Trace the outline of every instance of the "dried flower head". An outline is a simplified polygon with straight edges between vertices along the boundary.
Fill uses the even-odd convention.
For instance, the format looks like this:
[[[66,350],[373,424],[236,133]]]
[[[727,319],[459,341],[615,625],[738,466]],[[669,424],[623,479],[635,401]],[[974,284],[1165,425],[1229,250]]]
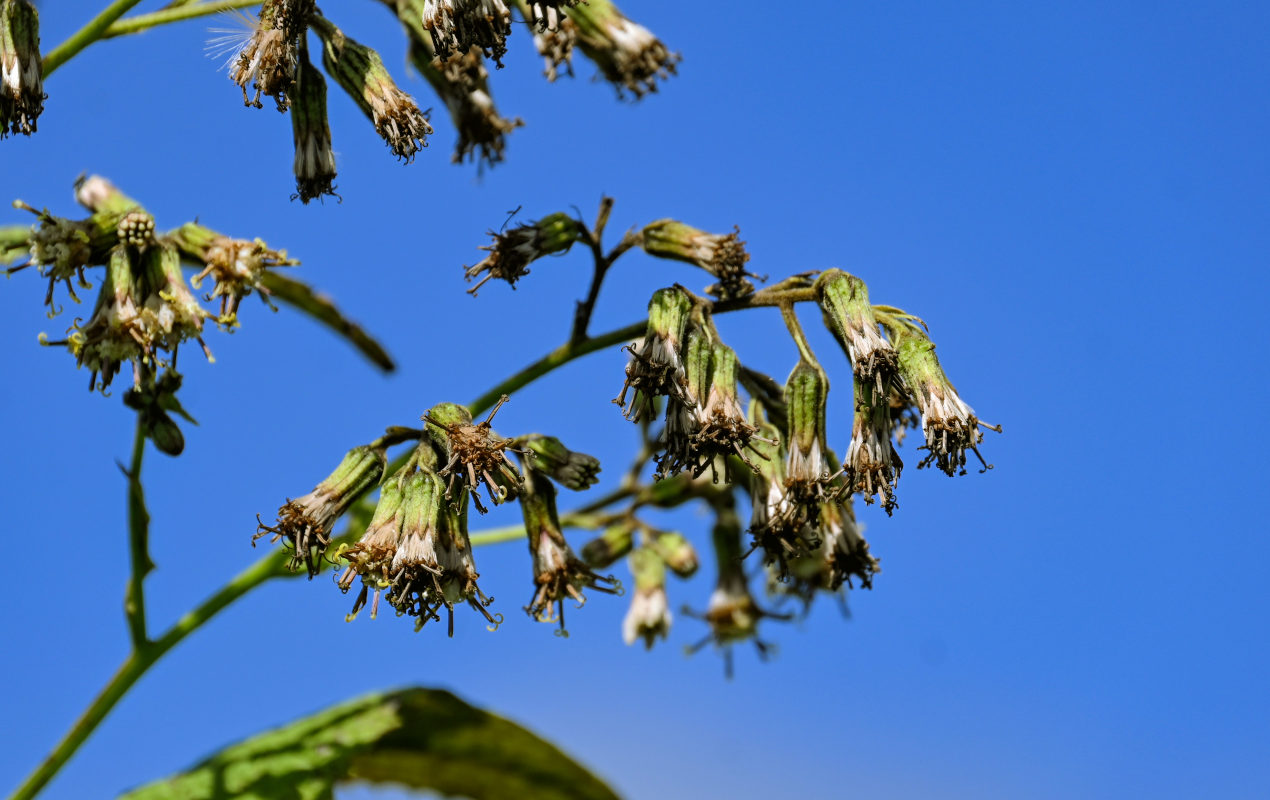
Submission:
[[[425,138],[433,132],[426,116],[411,97],[399,89],[386,69],[378,53],[350,38],[319,14],[310,23],[324,43],[323,61],[326,71],[350,96],[372,122],[377,132],[385,141],[396,156],[409,162],[426,144]]]
[[[525,611],[538,622],[559,623],[559,635],[566,636],[563,602],[567,597],[575,600],[580,608],[587,601],[581,590],[588,589],[610,594],[622,594],[621,584],[613,576],[599,576],[574,554],[563,535],[556,510],[555,489],[544,476],[531,472],[519,497],[532,558],[535,592]]]
[[[569,450],[558,438],[534,434],[518,439],[532,455],[532,468],[546,475],[564,487],[576,491],[584,490],[599,482],[600,462],[595,457]]]
[[[384,484],[372,518],[362,536],[357,542],[337,554],[349,564],[336,582],[342,592],[347,592],[356,578],[361,577],[362,588],[346,621],[351,621],[367,603],[369,592],[373,587],[374,593],[371,614],[372,619],[376,617],[382,593],[393,586],[392,564],[397,552],[406,515],[407,480],[396,474]]]
[[[490,252],[489,256],[473,266],[465,266],[465,279],[469,282],[483,275],[477,284],[466,291],[474,296],[484,284],[493,279],[505,280],[513,289],[517,280],[529,274],[528,265],[539,258],[568,251],[582,234],[582,227],[577,221],[561,211],[538,220],[501,232],[488,232],[495,239],[492,244],[479,248]]]
[[[299,45],[310,18],[315,12],[313,0],[264,0],[258,17],[253,19],[240,11],[234,18],[245,25],[247,31],[219,29],[220,36],[208,43],[209,52],[219,53],[229,49],[232,53],[226,65],[232,80],[241,88],[245,105],[257,108],[264,107],[260,99],[263,94],[273,98],[279,111],[285,111],[291,104],[291,93],[295,84]],[[248,94],[248,84],[255,89],[254,97]]]
[[[528,14],[527,21],[540,32],[556,30],[569,20],[562,9],[572,8],[587,0],[531,0],[528,4]]]
[[[573,75],[572,60],[572,53],[577,40],[577,28],[574,22],[567,17],[561,17],[557,26],[543,30],[535,30],[533,36],[536,49],[543,58],[545,63],[544,74],[550,82],[554,82],[561,74]]]
[[[711,234],[671,219],[662,219],[649,224],[642,230],[641,243],[644,250],[653,256],[681,261],[695,265],[719,279],[718,283],[710,287],[707,292],[720,300],[735,299],[754,293],[754,285],[747,279],[751,277],[764,280],[761,276],[747,271],[745,267],[750,258],[744,247],[745,242],[739,240],[739,228],[726,235]]]
[[[260,238],[252,241],[227,237],[195,223],[187,223],[169,236],[183,255],[203,266],[202,270],[190,280],[191,285],[198,290],[203,280],[210,276],[214,282],[213,289],[206,299],[220,298],[219,324],[229,327],[237,324],[236,315],[242,299],[256,290],[267,304],[269,292],[264,282],[265,271],[269,268],[298,265],[298,261],[288,258],[285,250],[277,251],[270,248]]]
[[[665,566],[657,553],[646,548],[640,548],[631,553],[628,560],[635,585],[630,607],[623,621],[622,632],[625,643],[630,646],[638,639],[642,639],[646,649],[651,649],[657,638],[667,638],[672,621],[666,591]]]
[[[5,274],[11,274],[33,265],[49,283],[44,303],[51,308],[50,316],[55,316],[58,310],[54,308],[54,290],[57,283],[64,283],[71,299],[80,302],[70,281],[73,277],[81,288],[91,289],[92,285],[85,279],[84,268],[108,261],[111,249],[118,243],[117,232],[119,216],[111,213],[98,213],[86,220],[70,220],[54,216],[46,209],[40,210],[18,200],[13,206],[32,212],[39,220],[30,230],[24,249],[29,257],[28,262],[8,269]]]
[[[644,339],[639,345],[625,347],[631,358],[626,368],[626,378],[621,392],[614,402],[623,408],[623,412],[627,419],[637,422],[651,419],[653,411],[653,399],[661,395],[678,399],[684,406],[694,403],[688,392],[686,375],[681,350],[684,344],[687,321],[693,305],[692,298],[678,285],[655,291],[648,307],[648,322]],[[632,389],[636,390],[628,405],[627,394]]]
[[[816,294],[826,325],[848,354],[855,374],[867,382],[872,382],[879,397],[886,397],[896,374],[897,360],[895,351],[881,333],[863,280],[837,269],[824,272],[816,283]]]
[[[490,166],[502,161],[506,143],[506,135],[524,123],[519,118],[507,119],[499,114],[490,92],[488,72],[479,49],[473,48],[461,55],[455,54],[440,64],[439,68],[433,66],[430,50],[426,50],[416,42],[412,46],[411,53],[415,64],[427,78],[445,104],[458,133],[458,138],[452,158],[452,163],[460,163],[469,159],[477,161],[479,167]]]
[[[327,111],[327,84],[321,73],[309,60],[306,47],[301,47],[302,55],[296,77],[291,114],[295,155],[294,170],[296,181],[296,193],[292,199],[298,198],[305,204],[325,196],[336,196],[334,183],[336,168]]]
[[[296,571],[303,563],[311,579],[320,571],[322,557],[330,541],[334,523],[363,495],[377,484],[387,466],[384,450],[366,445],[350,449],[335,470],[306,495],[294,500],[289,498],[278,510],[276,522],[271,526],[262,522],[257,514],[258,531],[253,538],[253,546],[257,539],[270,534],[272,543],[284,538],[292,552],[289,568]]]
[[[483,483],[488,491],[492,502],[497,505],[508,499],[510,494],[521,486],[524,480],[506,452],[524,452],[514,447],[515,440],[502,438],[491,429],[492,419],[509,397],[503,395],[483,422],[475,425],[466,407],[451,403],[438,404],[423,415],[422,419],[430,425],[429,435],[436,438],[448,460],[438,474],[449,479],[447,495],[453,502],[457,495],[455,487],[459,483],[467,488],[478,511],[483,514],[487,511],[480,499],[477,489]]]
[[[984,460],[977,447],[983,437],[980,427],[1000,431],[1000,427],[986,424],[980,421],[971,407],[961,399],[943,370],[935,353],[935,345],[929,338],[914,330],[906,328],[899,333],[896,345],[899,355],[899,369],[907,394],[921,411],[923,431],[928,452],[919,465],[919,469],[933,464],[948,475],[965,474],[966,451],[974,452],[985,470],[992,468]]]
[[[465,53],[472,47],[478,48],[501,68],[501,58],[506,52],[506,38],[511,32],[511,12],[503,0],[425,0],[423,7],[423,25],[430,34],[435,51],[443,61],[456,53]]]
[[[885,397],[877,397],[874,383],[864,382],[858,375],[854,377],[854,408],[852,436],[844,462],[847,491],[861,494],[867,504],[880,496],[884,510],[890,515],[896,506],[894,490],[900,476],[903,464],[890,439],[891,425],[889,405]]]
[[[840,593],[843,586],[854,588],[854,582],[859,580],[860,588],[871,589],[873,576],[881,571],[878,560],[870,554],[868,544],[861,534],[862,528],[856,521],[848,499],[845,503],[835,500],[824,502],[819,515],[819,527],[814,536],[820,543],[815,551],[791,560],[784,575],[773,570],[769,589],[773,594],[784,597],[795,597],[803,601],[805,614],[819,592]]]
[[[46,97],[42,87],[42,60],[39,48],[39,29],[38,12],[28,0],[0,0],[0,140],[11,133],[29,135],[36,131],[38,118],[42,111]]]
[[[589,0],[571,9],[570,18],[576,25],[578,47],[596,63],[605,79],[614,85],[620,97],[624,96],[624,89],[631,92],[637,98],[657,90],[657,79],[666,79],[675,72],[680,56],[669,51],[664,44],[647,29],[629,19],[608,0]]]
[[[788,566],[791,560],[810,554],[818,544],[809,526],[809,522],[813,516],[806,503],[796,502],[792,493],[787,487],[785,461],[781,455],[780,438],[777,429],[764,419],[759,403],[751,404],[750,418],[760,435],[755,437],[755,449],[765,458],[750,478],[749,489],[752,505],[750,532],[752,538],[750,553],[759,548],[763,554],[763,563],[774,567],[775,573],[782,578],[788,576]]]

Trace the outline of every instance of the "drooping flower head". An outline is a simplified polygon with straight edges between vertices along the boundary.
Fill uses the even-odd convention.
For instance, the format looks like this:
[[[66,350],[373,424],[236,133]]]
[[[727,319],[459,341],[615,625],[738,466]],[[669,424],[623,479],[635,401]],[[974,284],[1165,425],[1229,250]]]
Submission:
[[[799,361],[787,380],[785,394],[788,405],[789,429],[785,441],[787,452],[785,471],[785,488],[794,504],[807,504],[822,499],[830,476],[826,440],[826,405],[829,388],[828,378],[820,366],[803,358]]]
[[[256,291],[267,304],[269,292],[263,281],[266,269],[282,266],[294,266],[300,262],[289,258],[285,250],[273,250],[260,239],[252,241],[227,237],[196,223],[187,223],[172,233],[169,238],[181,254],[188,259],[202,265],[203,269],[189,281],[195,289],[200,288],[202,281],[210,277],[214,286],[207,299],[220,298],[220,312],[217,320],[222,326],[231,327],[237,324],[236,315],[242,299]]]
[[[823,503],[819,516],[818,528],[814,535],[820,544],[814,551],[791,560],[783,577],[777,574],[771,587],[775,594],[797,597],[804,602],[804,611],[808,610],[818,592],[838,593],[845,586],[853,589],[857,580],[861,588],[871,589],[873,576],[881,571],[878,560],[870,554],[868,542],[862,536],[862,527],[857,523],[849,500],[831,499]]]
[[[999,427],[985,424],[978,419],[973,409],[960,398],[939,363],[933,342],[918,331],[906,328],[900,331],[896,344],[899,355],[899,369],[907,394],[921,411],[922,427],[928,452],[918,468],[933,464],[948,475],[965,474],[966,452],[972,451],[983,465],[984,470],[990,468],[979,452],[978,446],[983,437],[980,427],[984,427],[999,431]]]
[[[304,564],[311,579],[320,571],[322,558],[330,541],[334,523],[363,495],[377,484],[386,467],[385,453],[380,447],[360,446],[350,450],[334,471],[307,494],[295,500],[289,498],[278,510],[276,522],[271,526],[264,523],[257,514],[258,530],[253,541],[269,534],[273,543],[284,538],[292,552],[289,568],[295,571]]]
[[[739,237],[739,228],[726,235],[711,234],[671,219],[662,219],[649,224],[642,230],[641,243],[644,251],[656,257],[671,259],[693,264],[717,278],[719,282],[707,289],[708,293],[721,300],[735,299],[754,293],[754,286],[747,278],[763,278],[745,269],[750,256]]]
[[[39,48],[39,25],[37,9],[27,0],[0,0],[0,140],[11,133],[29,135],[36,131],[38,118],[42,112],[46,96],[42,87],[42,60]]]
[[[757,469],[750,477],[749,486],[752,508],[749,532],[751,536],[751,551],[760,550],[764,564],[773,567],[777,576],[783,578],[788,575],[788,565],[791,560],[809,554],[818,545],[809,522],[815,516],[809,509],[809,503],[797,501],[786,480],[786,459],[782,457],[779,431],[765,419],[758,402],[753,402],[750,409],[750,418],[758,433],[754,438],[756,451],[764,459],[757,463]]]
[[[653,399],[660,396],[672,397],[687,407],[696,402],[689,395],[682,351],[685,342],[686,327],[693,303],[689,294],[677,285],[654,292],[648,308],[648,321],[644,339],[639,345],[625,347],[631,358],[626,368],[626,378],[621,392],[614,402],[622,407],[626,418],[636,422],[652,419]],[[627,392],[634,388],[634,396],[628,405]]]
[[[629,645],[642,638],[646,649],[651,649],[657,638],[665,639],[668,635],[672,620],[666,593],[665,565],[655,551],[647,548],[639,548],[632,552],[628,560],[635,585],[630,607],[623,621],[622,631],[624,642]]]
[[[578,47],[598,66],[605,79],[614,85],[621,97],[627,90],[637,98],[657,90],[657,79],[665,79],[675,73],[679,55],[668,50],[666,46],[646,28],[630,20],[609,0],[589,0],[570,9],[570,18],[576,27]]]
[[[235,31],[223,31],[223,35],[209,44],[209,50],[219,50],[227,45],[232,47],[243,38],[241,46],[235,48],[226,66],[234,83],[241,88],[245,105],[261,109],[261,95],[273,97],[279,111],[285,111],[291,104],[291,95],[295,82],[300,42],[311,16],[315,13],[313,0],[264,0],[258,18],[254,20],[241,13],[238,18],[248,25],[247,36]],[[255,91],[254,97],[248,94],[249,83]]]
[[[411,53],[415,63],[444,102],[458,133],[452,163],[460,163],[468,159],[477,161],[479,168],[495,165],[503,160],[507,134],[524,124],[519,118],[507,119],[499,114],[491,94],[488,71],[479,49],[473,48],[462,54],[456,54],[436,66],[430,57],[431,50],[425,51],[417,44],[412,44]]]
[[[525,611],[538,622],[559,623],[559,634],[567,636],[564,617],[564,599],[572,598],[580,608],[587,601],[581,590],[588,589],[610,594],[622,593],[621,583],[611,576],[602,576],[596,573],[574,554],[563,535],[556,510],[555,489],[546,477],[531,470],[519,498],[532,559],[535,591]]]
[[[867,288],[863,280],[834,268],[822,274],[815,284],[817,300],[822,310],[826,325],[848,354],[855,374],[863,381],[872,383],[878,396],[886,399],[896,374],[897,356],[890,343],[882,336],[868,294]]]
[[[320,71],[310,62],[306,46],[302,46],[293,95],[291,114],[294,148],[294,160],[293,169],[296,180],[296,194],[292,199],[299,199],[306,205],[312,200],[335,195],[336,167],[327,110],[327,84]]]
[[[506,38],[511,32],[511,11],[502,0],[425,0],[423,4],[423,26],[430,33],[434,50],[443,61],[456,54],[467,53],[471,47],[476,47],[501,68],[501,58],[506,52]]]
[[[349,95],[372,122],[377,132],[397,157],[408,162],[427,144],[425,139],[434,132],[426,116],[409,95],[399,89],[386,69],[378,53],[350,38],[323,17],[313,16],[311,25],[324,42],[323,61],[326,71]]]
[[[582,229],[578,222],[563,212],[557,212],[538,220],[500,232],[489,231],[494,240],[493,244],[480,247],[491,254],[473,266],[465,266],[465,279],[469,282],[482,275],[484,276],[467,292],[474,295],[490,279],[504,280],[514,288],[516,280],[529,274],[528,265],[539,258],[568,251],[581,235]]]
[[[894,491],[900,476],[903,464],[890,439],[892,429],[889,400],[885,395],[879,397],[874,383],[863,381],[857,374],[854,378],[854,407],[852,436],[844,461],[846,491],[859,494],[870,504],[880,497],[884,509],[891,514],[896,506]]]
[[[599,481],[600,463],[595,457],[570,450],[557,438],[538,434],[520,437],[519,441],[532,455],[533,468],[549,477],[566,488],[576,491],[585,490]]]

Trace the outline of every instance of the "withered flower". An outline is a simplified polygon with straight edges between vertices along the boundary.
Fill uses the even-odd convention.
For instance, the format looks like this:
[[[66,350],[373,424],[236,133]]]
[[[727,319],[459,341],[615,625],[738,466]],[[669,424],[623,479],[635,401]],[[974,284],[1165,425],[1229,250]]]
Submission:
[[[270,534],[272,543],[284,538],[293,553],[288,568],[296,571],[303,563],[311,579],[320,571],[322,557],[329,543],[334,524],[357,500],[378,482],[386,467],[385,451],[368,445],[350,449],[334,472],[324,479],[309,493],[295,500],[289,498],[278,510],[276,522],[271,526],[262,522],[257,514],[258,531],[253,538],[253,546],[257,539]]]
[[[495,505],[501,504],[524,483],[522,477],[506,452],[523,452],[513,446],[516,440],[501,437],[491,429],[492,419],[509,397],[503,395],[483,422],[476,425],[466,407],[452,403],[443,403],[433,407],[421,418],[431,426],[427,432],[441,447],[448,460],[437,473],[448,478],[447,496],[454,502],[457,496],[456,483],[467,487],[478,511],[483,514],[487,512],[476,489],[483,483]]]
[[[568,21],[563,9],[571,8],[586,0],[529,0],[527,21],[539,31],[555,30]]]
[[[570,10],[570,18],[576,26],[578,47],[596,63],[606,80],[613,84],[620,96],[624,96],[624,90],[631,92],[637,98],[657,90],[657,79],[665,79],[675,73],[680,56],[672,52],[646,28],[630,20],[608,0],[588,0]]]
[[[780,437],[775,427],[766,422],[757,403],[751,403],[751,420],[762,437],[755,437],[755,448],[765,458],[750,479],[749,489],[752,505],[750,532],[752,539],[750,552],[761,548],[764,563],[775,568],[776,574],[783,578],[788,575],[790,560],[810,554],[818,544],[811,532],[809,521],[814,517],[806,502],[798,503],[787,486],[785,463],[781,456]]]
[[[826,406],[829,382],[822,368],[804,358],[799,361],[787,380],[785,395],[788,403],[789,431],[786,439],[787,455],[785,467],[785,487],[793,504],[809,505],[823,497],[830,475],[826,439]]]
[[[285,111],[291,104],[290,96],[296,79],[298,47],[310,18],[315,12],[313,0],[264,0],[258,18],[254,19],[240,12],[239,18],[248,25],[249,34],[241,46],[236,48],[227,65],[232,81],[241,88],[245,105],[261,109],[261,94],[273,97],[279,111]],[[212,42],[209,47],[214,50],[227,44],[231,46],[243,36],[240,32],[226,31],[225,35]],[[248,83],[256,90],[254,96],[248,96]]]
[[[479,49],[473,48],[461,55],[457,54],[442,62],[439,69],[422,69],[431,62],[422,60],[429,55],[416,46],[412,46],[412,57],[445,103],[458,133],[458,138],[452,158],[454,164],[470,159],[476,160],[480,166],[493,165],[503,160],[507,134],[524,124],[519,118],[507,119],[499,114],[491,95],[488,80],[489,76]]]
[[[581,590],[588,589],[610,594],[622,594],[621,584],[613,576],[599,576],[575,555],[564,537],[557,514],[554,487],[544,476],[531,471],[519,498],[533,563],[535,593],[525,611],[538,622],[559,623],[559,635],[566,636],[563,602],[567,597],[575,600],[580,608],[587,601]]]
[[[869,297],[867,288],[863,280],[837,269],[824,272],[818,279],[815,286],[817,300],[822,310],[826,325],[849,356],[854,372],[861,380],[872,383],[878,397],[887,398],[896,373],[897,356],[890,343],[881,334]]]
[[[337,175],[327,110],[327,84],[320,71],[310,62],[306,46],[302,46],[299,67],[297,72],[291,114],[294,148],[293,170],[296,180],[296,194],[292,199],[300,199],[306,206],[311,200],[336,195],[333,181]]]
[[[220,297],[220,313],[217,321],[223,326],[231,327],[237,324],[236,315],[242,299],[256,290],[267,304],[269,293],[263,281],[265,270],[276,267],[297,265],[299,261],[288,258],[285,250],[273,250],[259,239],[252,241],[227,237],[196,223],[187,223],[170,235],[170,240],[186,258],[202,265],[203,269],[191,279],[191,285],[197,290],[204,279],[211,277],[214,283],[212,291],[207,299]]]
[[[844,585],[854,589],[854,581],[859,581],[860,588],[871,589],[873,576],[881,571],[878,560],[870,554],[868,544],[861,534],[863,528],[857,523],[849,501],[830,500],[823,503],[819,516],[819,529],[814,533],[820,544],[815,551],[791,560],[785,574],[774,573],[775,582],[770,587],[775,594],[801,598],[806,612],[818,592],[839,592]]]
[[[581,235],[582,229],[578,222],[563,212],[557,212],[538,220],[501,232],[488,232],[494,239],[493,244],[480,247],[491,254],[473,266],[465,266],[465,279],[469,282],[484,275],[468,292],[474,296],[484,284],[493,279],[505,280],[513,289],[517,280],[529,274],[528,265],[539,258],[568,251]]]
[[[423,7],[423,25],[430,34],[436,54],[444,61],[456,53],[464,53],[475,46],[502,68],[501,58],[506,52],[506,38],[511,32],[511,12],[503,0],[425,0]]]
[[[632,356],[626,368],[626,378],[620,394],[613,402],[621,406],[627,419],[637,422],[652,419],[653,399],[659,396],[669,396],[690,407],[694,402],[688,392],[686,374],[682,354],[687,322],[693,303],[689,294],[677,285],[655,291],[648,307],[648,322],[644,339],[640,344],[624,348]],[[636,390],[629,405],[626,398],[631,389]]]
[[[899,355],[899,369],[907,394],[921,411],[923,431],[928,452],[918,468],[933,464],[948,475],[965,474],[966,450],[973,452],[983,465],[983,472],[992,467],[984,461],[976,446],[984,439],[980,427],[1000,432],[1000,427],[986,424],[980,421],[971,407],[961,399],[943,370],[935,353],[935,345],[925,336],[911,329],[905,329],[899,333],[896,344]]]
[[[545,65],[544,74],[550,82],[554,82],[561,74],[573,75],[572,55],[577,39],[577,29],[575,23],[567,17],[561,17],[558,26],[544,30],[534,30],[533,36],[536,49],[544,59]]]
[[[355,101],[396,156],[408,162],[427,144],[425,140],[433,131],[426,116],[409,95],[399,89],[386,69],[378,53],[348,37],[322,16],[314,15],[311,24],[324,43],[323,61],[326,71]]]
[[[726,235],[711,234],[671,219],[662,219],[649,224],[642,231],[641,244],[645,252],[657,257],[671,259],[693,264],[719,279],[718,283],[710,287],[706,292],[721,300],[735,299],[754,293],[754,286],[747,278],[764,279],[760,276],[745,269],[751,255],[744,249],[745,242],[739,240],[739,228]]]
[[[859,492],[866,502],[872,504],[880,495],[883,507],[890,516],[896,506],[894,491],[904,465],[890,440],[891,420],[888,400],[876,397],[874,384],[865,382],[857,375],[854,379],[854,408],[852,436],[844,461],[847,492]]]

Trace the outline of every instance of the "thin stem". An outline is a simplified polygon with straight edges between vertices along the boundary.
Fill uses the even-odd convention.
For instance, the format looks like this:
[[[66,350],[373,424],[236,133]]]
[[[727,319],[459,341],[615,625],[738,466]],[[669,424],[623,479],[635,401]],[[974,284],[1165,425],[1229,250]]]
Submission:
[[[796,345],[802,359],[813,365],[818,363],[807,340],[792,303],[781,303],[780,308],[784,322]]]
[[[605,257],[602,247],[602,236],[611,212],[614,202],[613,198],[603,197],[594,227],[590,229],[583,227],[586,241],[592,252],[594,264],[593,276],[588,291],[586,299],[577,303],[570,341],[576,343],[586,340],[589,323],[595,307],[603,280],[613,261]]]
[[[99,38],[104,39],[133,34],[155,27],[209,15],[224,11],[255,6],[260,4],[261,0],[212,0],[201,3],[183,3],[165,8],[158,11],[134,16],[119,20],[110,25]]]
[[[139,412],[138,416],[130,466],[127,472],[128,482],[128,507],[129,541],[131,556],[131,573],[125,597],[125,610],[134,651],[143,651],[149,644],[146,628],[146,612],[144,592],[144,578],[155,568],[148,552],[149,515],[146,508],[141,473],[146,440],[146,427]]]
[[[115,0],[95,17],[60,45],[46,55],[43,62],[43,74],[45,79],[58,68],[96,40],[117,20],[141,1],[139,0]]]

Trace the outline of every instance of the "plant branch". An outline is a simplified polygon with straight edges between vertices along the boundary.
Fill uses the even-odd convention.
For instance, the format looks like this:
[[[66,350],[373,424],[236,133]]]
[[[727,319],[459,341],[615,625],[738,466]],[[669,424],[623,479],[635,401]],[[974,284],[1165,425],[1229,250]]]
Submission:
[[[262,0],[209,0],[208,2],[194,3],[185,2],[167,7],[158,11],[134,16],[119,20],[110,25],[98,38],[107,39],[137,33],[151,28],[226,11],[259,5]]]
[[[149,514],[146,508],[141,473],[146,440],[146,431],[142,416],[138,413],[130,468],[126,472],[128,480],[128,507],[129,541],[131,557],[131,573],[125,597],[125,610],[134,651],[143,651],[149,644],[146,628],[146,611],[144,591],[144,578],[155,567],[148,553]]]
[[[46,78],[58,68],[93,42],[98,40],[109,27],[125,13],[138,4],[141,0],[114,0],[95,17],[65,41],[45,56],[43,63],[43,76]]]

